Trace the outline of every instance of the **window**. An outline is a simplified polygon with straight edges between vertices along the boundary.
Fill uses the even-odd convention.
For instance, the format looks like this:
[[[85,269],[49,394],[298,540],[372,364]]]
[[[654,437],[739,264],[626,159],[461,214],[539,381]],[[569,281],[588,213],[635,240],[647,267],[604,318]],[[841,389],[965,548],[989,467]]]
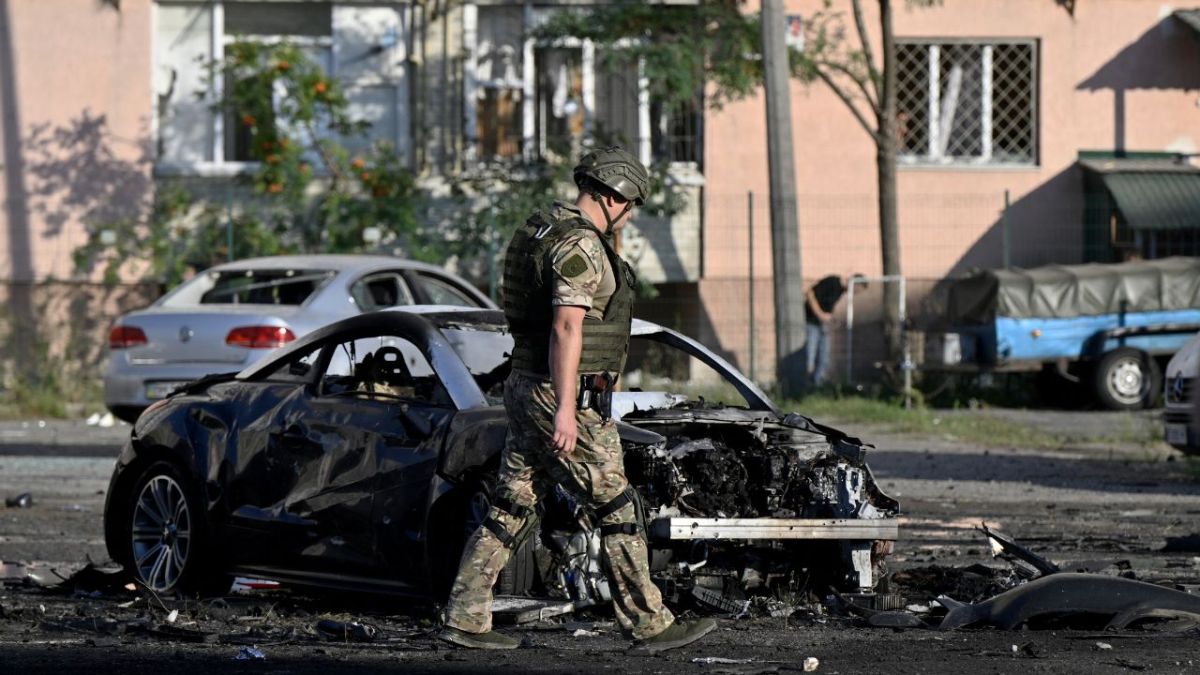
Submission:
[[[555,8],[539,7],[528,17],[519,7],[485,6],[477,8],[476,31],[469,28],[466,33],[474,78],[468,78],[467,98],[476,102],[471,111],[475,119],[475,154],[482,160],[523,157],[527,159],[575,157],[591,145],[620,144],[634,152],[645,162],[659,161],[699,163],[702,114],[698,96],[695,105],[669,106],[651,97],[639,62],[620,47],[602,51],[588,40],[568,39],[545,45],[525,36]]]
[[[1037,161],[1037,43],[1029,40],[977,42],[959,41],[902,41],[897,45],[898,77],[896,129],[899,161],[910,164],[961,165],[1034,165]]]
[[[357,339],[334,346],[320,384],[320,395],[360,397],[367,399],[400,399],[420,401],[436,405],[450,405],[449,398],[425,356],[412,342],[396,335],[382,335]]]
[[[207,64],[222,57],[227,46],[238,39],[270,42],[287,41],[301,48],[307,56],[340,82],[348,100],[350,117],[371,123],[370,136],[341,139],[352,152],[363,150],[374,141],[390,141],[402,157],[408,157],[411,147],[408,136],[407,28],[411,23],[412,8],[389,3],[376,6],[309,1],[181,0],[156,3],[154,73],[157,97],[158,169],[167,173],[232,173],[243,170],[251,156],[247,130],[239,116],[213,113],[212,105],[234,82],[207,83]],[[286,92],[273,89],[278,111],[284,107]],[[288,124],[279,114],[272,120],[255,120],[259,124]]]
[[[327,73],[332,72],[332,21],[331,6],[326,3],[304,3],[290,2],[274,3],[252,2],[232,2],[224,7],[224,31],[223,42],[227,51],[229,45],[239,40],[270,42],[286,40],[297,44],[308,59],[317,64]],[[251,126],[243,121],[235,111],[226,111],[221,129],[224,133],[224,159],[237,162],[253,161]],[[273,128],[278,124],[286,124],[288,120],[278,117],[282,102],[289,95],[279,82],[270,93],[275,102],[276,116],[271,119],[256,120],[255,125]],[[222,84],[227,91],[236,86],[252,86],[258,92],[264,87],[271,87],[270,83],[236,82],[227,81]]]
[[[320,346],[315,346],[307,351],[297,354],[283,362],[278,367],[260,374],[257,379],[278,382],[285,382],[301,384],[310,382],[313,378],[313,368],[317,365],[321,352]]]
[[[426,274],[419,274],[431,304],[473,307],[478,307],[479,304],[463,291],[457,288],[448,281]]]
[[[236,270],[210,271],[199,275],[180,287],[162,302],[163,307],[185,307],[197,305],[218,304],[299,305],[304,303],[334,275],[330,271],[320,270],[273,269],[256,270]]]
[[[390,272],[365,277],[354,283],[351,288],[351,296],[356,304],[364,311],[370,311],[390,307],[414,304],[414,300],[407,285],[398,273]]]

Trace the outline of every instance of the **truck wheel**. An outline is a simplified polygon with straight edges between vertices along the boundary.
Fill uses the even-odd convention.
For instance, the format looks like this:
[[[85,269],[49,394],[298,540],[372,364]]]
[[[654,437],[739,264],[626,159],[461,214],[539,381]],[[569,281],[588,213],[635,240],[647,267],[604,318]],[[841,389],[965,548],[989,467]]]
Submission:
[[[1161,371],[1154,359],[1142,351],[1128,347],[1122,347],[1106,353],[1097,363],[1094,374],[1094,386],[1097,399],[1101,406],[1110,410],[1132,410],[1151,406],[1156,399],[1158,390],[1161,386]]]

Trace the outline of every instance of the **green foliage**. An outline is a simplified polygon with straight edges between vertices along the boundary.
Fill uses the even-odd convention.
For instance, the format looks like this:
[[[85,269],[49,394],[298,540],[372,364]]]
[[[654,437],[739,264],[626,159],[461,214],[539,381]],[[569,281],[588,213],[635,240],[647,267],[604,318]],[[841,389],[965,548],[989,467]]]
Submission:
[[[89,240],[75,252],[76,268],[84,272],[102,264],[106,280],[115,282],[121,268],[130,263],[142,263],[145,277],[171,285],[184,278],[189,268],[202,269],[231,258],[299,252],[355,253],[374,247],[405,247],[419,235],[418,214],[422,198],[412,175],[392,146],[379,142],[353,154],[347,146],[361,147],[370,125],[350,117],[347,100],[338,83],[330,78],[295,44],[240,41],[227,47],[228,59],[207,64],[208,82],[223,82],[224,96],[213,108],[225,116],[228,133],[254,167],[236,192],[230,191],[222,199],[195,194],[181,185],[161,184],[147,215],[115,222],[91,223]],[[363,239],[368,228],[376,228],[377,237],[371,245]]]

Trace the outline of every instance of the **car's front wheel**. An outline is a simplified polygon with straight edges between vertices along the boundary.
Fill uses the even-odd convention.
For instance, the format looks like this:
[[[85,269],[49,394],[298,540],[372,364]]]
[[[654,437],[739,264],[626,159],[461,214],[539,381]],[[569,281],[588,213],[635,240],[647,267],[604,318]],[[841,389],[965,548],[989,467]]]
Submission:
[[[148,466],[134,483],[128,495],[121,562],[138,581],[155,592],[191,591],[205,593],[222,591],[228,589],[228,577],[212,565],[204,511],[200,501],[180,470],[170,462],[160,461]]]

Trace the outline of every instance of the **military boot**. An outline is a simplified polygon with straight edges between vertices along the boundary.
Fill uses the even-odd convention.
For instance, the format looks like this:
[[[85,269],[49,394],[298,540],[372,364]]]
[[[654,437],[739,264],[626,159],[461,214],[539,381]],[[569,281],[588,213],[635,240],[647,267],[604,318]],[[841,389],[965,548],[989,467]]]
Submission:
[[[717,625],[715,620],[708,618],[691,621],[676,621],[660,634],[638,641],[634,646],[634,650],[640,652],[654,653],[684,646],[696,641],[714,630]]]
[[[483,633],[472,633],[451,627],[445,627],[435,636],[443,641],[463,647],[474,649],[490,649],[494,650],[507,649],[516,649],[519,645],[518,641],[494,631]]]

